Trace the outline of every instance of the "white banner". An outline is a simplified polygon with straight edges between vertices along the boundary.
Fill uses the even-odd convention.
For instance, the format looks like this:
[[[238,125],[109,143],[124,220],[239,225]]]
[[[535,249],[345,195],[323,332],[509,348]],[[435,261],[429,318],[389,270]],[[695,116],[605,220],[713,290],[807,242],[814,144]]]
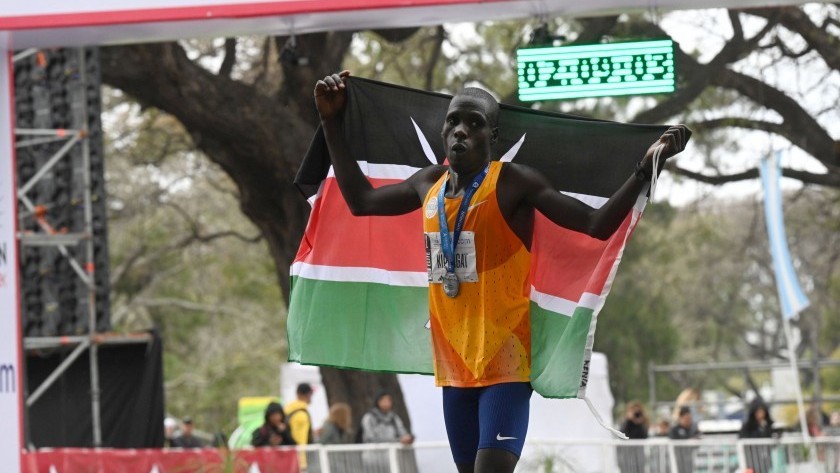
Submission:
[[[568,18],[648,11],[653,7],[662,11],[699,8],[768,6],[803,3],[803,0],[663,0],[652,3],[648,0],[602,0],[591,2],[568,0],[113,0],[79,0],[72,2],[56,0],[23,1],[19,0],[0,0],[0,45],[17,49],[148,42],[189,38],[268,34],[273,35],[298,34],[322,31],[409,27],[449,23],[560,16]]]
[[[17,280],[16,203],[11,107],[14,102],[12,99],[10,57],[8,52],[0,49],[0,115],[0,417],[2,424],[0,428],[0,463],[3,472],[19,473],[22,442],[21,436],[22,380],[20,333],[19,293]]]

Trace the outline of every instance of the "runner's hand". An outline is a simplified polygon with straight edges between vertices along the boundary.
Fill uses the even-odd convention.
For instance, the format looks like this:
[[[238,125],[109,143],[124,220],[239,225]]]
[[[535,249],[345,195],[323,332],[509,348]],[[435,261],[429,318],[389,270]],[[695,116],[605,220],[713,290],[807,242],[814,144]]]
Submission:
[[[682,123],[671,127],[655,142],[649,147],[644,157],[643,168],[648,170],[652,169],[652,164],[654,151],[660,144],[664,144],[665,146],[660,155],[660,168],[666,159],[670,158],[684,150],[692,134],[692,130]]]
[[[345,70],[340,73],[328,75],[324,79],[317,81],[314,90],[314,96],[317,109],[322,120],[327,120],[335,117],[343,108],[346,102],[345,82],[346,78],[350,75],[350,71]]]

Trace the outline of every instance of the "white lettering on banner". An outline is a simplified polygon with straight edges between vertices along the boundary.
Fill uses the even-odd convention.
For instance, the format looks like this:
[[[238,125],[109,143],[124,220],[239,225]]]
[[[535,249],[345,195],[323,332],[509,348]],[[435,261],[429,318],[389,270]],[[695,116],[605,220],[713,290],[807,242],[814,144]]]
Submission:
[[[455,252],[455,272],[460,282],[477,282],[475,236],[473,231],[462,231]],[[426,246],[426,259],[429,283],[441,283],[446,272],[445,259],[441,244],[440,232],[427,232],[425,236]]]
[[[15,210],[16,205],[11,112],[8,99],[11,95],[9,61],[9,53],[0,47],[0,416],[3,426],[0,430],[0,464],[3,472],[17,473],[21,472],[21,400],[22,392],[20,384],[21,372],[20,368],[19,311],[16,262],[17,258]]]
[[[14,364],[8,363],[4,364],[0,364],[0,394],[15,394],[17,390],[16,381],[16,372]]]

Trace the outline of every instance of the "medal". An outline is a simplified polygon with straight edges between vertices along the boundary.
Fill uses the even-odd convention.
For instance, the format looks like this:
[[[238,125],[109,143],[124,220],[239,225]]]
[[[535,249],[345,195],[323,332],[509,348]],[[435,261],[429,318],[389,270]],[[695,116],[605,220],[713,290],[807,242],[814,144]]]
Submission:
[[[440,227],[441,248],[444,254],[446,273],[442,281],[444,294],[452,299],[459,294],[460,283],[456,274],[455,261],[455,250],[463,228],[470,203],[473,196],[489,172],[489,162],[486,167],[474,177],[472,182],[465,190],[457,215],[453,234],[450,236],[445,207],[444,199],[448,177],[441,186],[437,198],[437,210]]]
[[[452,273],[447,273],[443,278],[443,289],[446,296],[453,298],[457,296],[459,292],[459,280],[456,274]]]

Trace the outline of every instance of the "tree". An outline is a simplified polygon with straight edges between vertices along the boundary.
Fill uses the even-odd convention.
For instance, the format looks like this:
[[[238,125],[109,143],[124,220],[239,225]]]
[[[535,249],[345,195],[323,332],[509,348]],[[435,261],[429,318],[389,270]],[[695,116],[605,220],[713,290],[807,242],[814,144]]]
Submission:
[[[103,81],[126,92],[147,107],[156,107],[174,116],[187,130],[197,148],[227,173],[235,184],[243,213],[253,222],[267,242],[276,266],[277,279],[284,294],[288,294],[288,271],[309,211],[291,182],[317,122],[311,99],[312,83],[326,72],[339,70],[349,54],[354,32],[342,31],[297,36],[295,49],[287,37],[228,39],[199,47],[175,42],[111,47],[102,50]],[[694,119],[699,132],[735,128],[777,133],[825,165],[825,174],[786,168],[785,175],[810,183],[840,187],[840,147],[827,130],[825,122],[836,116],[836,107],[809,111],[794,91],[738,70],[745,58],[769,54],[778,61],[820,61],[829,84],[838,69],[838,5],[815,7],[728,11],[732,33],[712,60],[703,62],[695,58],[695,51],[678,51],[678,60],[685,71],[677,93],[665,98],[643,99],[643,111],[632,117],[635,122],[660,122],[681,115]],[[404,74],[427,87],[455,90],[465,80],[493,83],[493,74],[472,75],[471,64],[502,64],[521,39],[509,23],[477,25],[482,35],[510,46],[502,51],[488,50],[478,42],[469,46],[451,39],[445,27],[418,30],[427,38],[420,49],[408,51],[410,68],[422,74]],[[592,42],[607,37],[662,36],[668,34],[652,17],[600,17],[556,24],[578,42]],[[357,418],[366,406],[364,400],[355,401],[350,394],[364,386],[383,385],[398,393],[394,376],[376,376],[324,368],[322,372],[330,400],[350,400]],[[702,173],[670,164],[669,168],[677,174],[715,184],[756,177],[756,171]],[[379,31],[380,38],[363,37],[362,51],[374,44],[397,43],[410,39],[417,29]],[[357,62],[361,65],[378,63],[374,56]],[[709,106],[714,106],[714,118],[707,117]],[[765,24],[754,29],[756,20]],[[392,69],[384,63],[380,71]],[[695,106],[699,111],[685,114]],[[734,99],[737,106],[726,106]]]
[[[608,360],[610,385],[613,396],[620,402],[636,399],[644,401],[648,399],[647,371],[649,363],[667,363],[673,361],[678,354],[680,339],[678,327],[680,322],[674,320],[675,302],[668,298],[666,284],[651,284],[652,280],[657,282],[669,280],[662,273],[662,268],[671,264],[678,249],[671,234],[672,221],[676,218],[676,209],[665,204],[649,207],[646,212],[643,225],[639,225],[626,249],[610,295],[599,317],[594,347],[596,351],[605,352]]]
[[[267,257],[266,243],[254,226],[235,209],[237,198],[227,174],[198,154],[175,119],[155,109],[143,110],[114,91],[103,90],[106,140],[111,276],[112,323],[124,331],[144,330],[153,325],[158,328],[164,344],[165,395],[168,413],[179,417],[191,415],[201,431],[231,431],[236,425],[237,398],[265,394],[277,393],[278,363],[286,347],[280,324],[285,313],[273,263]]]
[[[638,242],[644,245],[644,263],[631,261],[618,275],[652,279],[658,283],[633,290],[644,297],[653,291],[665,301],[654,307],[670,310],[667,320],[675,329],[673,343],[677,344],[673,359],[657,358],[656,363],[678,362],[759,360],[787,362],[788,345],[781,327],[782,321],[761,201],[751,198],[735,200],[710,200],[682,207],[667,226],[646,220],[628,247],[628,255]],[[785,194],[785,212],[790,254],[812,305],[790,322],[801,340],[794,348],[801,360],[831,357],[840,345],[836,331],[838,282],[837,273],[840,269],[838,189],[822,188]],[[673,372],[668,378],[674,388],[718,389],[742,397],[770,380],[766,373],[748,373],[732,371],[689,372]],[[605,307],[599,331],[624,316],[639,317],[625,312],[622,299],[616,297],[633,286],[617,279],[613,297]],[[812,371],[802,370],[803,386],[814,382]],[[677,393],[658,389],[657,398],[666,399]],[[632,327],[624,330],[635,340],[639,332]],[[598,343],[611,341],[602,336]]]
[[[267,243],[275,264],[277,279],[284,294],[289,293],[288,267],[294,256],[308,215],[306,202],[291,182],[313,133],[316,118],[311,102],[311,88],[318,75],[338,67],[352,37],[351,33],[324,33],[298,38],[298,50],[319,59],[304,67],[283,63],[282,85],[277,92],[264,92],[278,76],[267,64],[251,76],[249,84],[233,78],[231,41],[226,41],[228,55],[219,68],[223,74],[210,72],[201,65],[201,55],[194,61],[188,57],[187,50],[178,42],[105,48],[102,55],[103,77],[106,82],[128,93],[144,106],[153,106],[174,116],[188,132],[194,145],[229,175],[236,188],[241,210],[251,220]],[[350,403],[357,419],[369,408],[376,391],[383,388],[394,393],[397,408],[407,417],[396,376],[354,372],[324,368],[322,373],[330,402],[345,401]],[[264,44],[262,59],[268,61],[274,44],[283,45],[286,38],[276,38]]]

